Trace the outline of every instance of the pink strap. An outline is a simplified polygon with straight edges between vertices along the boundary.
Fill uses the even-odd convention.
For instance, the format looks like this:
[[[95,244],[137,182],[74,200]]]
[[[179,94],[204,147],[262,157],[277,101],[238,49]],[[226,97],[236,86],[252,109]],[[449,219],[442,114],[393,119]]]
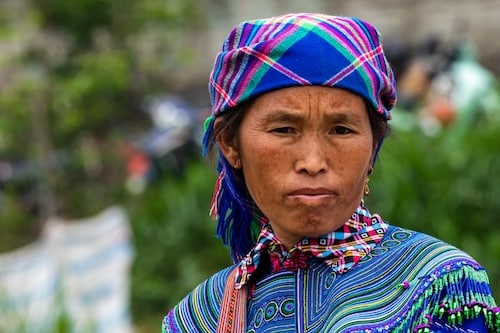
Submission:
[[[227,280],[227,283],[224,292],[221,308],[221,312],[218,323],[217,333],[240,333],[246,331],[246,305],[247,291],[245,286],[240,289],[235,289],[235,280],[238,269],[238,267],[232,270],[232,271]]]

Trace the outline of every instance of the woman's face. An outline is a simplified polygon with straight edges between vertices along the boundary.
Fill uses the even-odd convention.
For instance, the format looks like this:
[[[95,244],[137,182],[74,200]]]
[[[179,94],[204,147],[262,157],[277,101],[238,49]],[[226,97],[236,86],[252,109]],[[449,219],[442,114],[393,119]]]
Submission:
[[[372,163],[375,149],[366,104],[361,97],[343,89],[314,86],[303,86],[282,89],[262,95],[251,104],[244,115],[236,140],[221,142],[220,146],[225,156],[234,167],[242,169],[245,181],[250,194],[258,207],[268,219],[277,237],[289,248],[304,237],[316,237],[336,230],[348,220],[360,203],[363,194],[365,182]]]

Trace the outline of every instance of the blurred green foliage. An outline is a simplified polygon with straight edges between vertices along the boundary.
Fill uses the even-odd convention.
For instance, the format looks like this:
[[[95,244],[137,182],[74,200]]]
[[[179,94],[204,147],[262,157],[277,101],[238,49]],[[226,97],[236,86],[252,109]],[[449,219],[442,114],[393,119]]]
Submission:
[[[458,247],[471,255],[488,269],[497,301],[500,299],[500,178],[498,174],[500,167],[500,104],[493,118],[482,118],[464,133],[457,127],[452,126],[434,136],[425,136],[417,128],[407,131],[395,131],[386,141],[379,157],[371,183],[372,192],[367,199],[367,206],[380,213],[389,223],[427,233]]]
[[[133,226],[137,257],[132,276],[132,307],[136,318],[143,319],[156,316],[156,321],[160,322],[164,313],[202,280],[220,269],[231,264],[228,251],[215,236],[215,223],[208,215],[215,174],[205,163],[199,160],[194,160],[180,177],[167,176],[160,182],[155,183],[140,197],[127,201]]]
[[[151,122],[143,111],[146,97],[167,92],[176,84],[166,73],[189,61],[184,57],[189,46],[182,43],[182,34],[204,26],[203,8],[194,0],[147,0],[143,1],[89,0],[66,1],[49,0],[4,1],[0,5],[0,158],[16,163],[16,178],[2,189],[0,228],[9,232],[9,238],[0,243],[0,252],[17,247],[36,239],[40,228],[40,221],[55,213],[70,218],[85,217],[122,200],[124,195],[123,186],[125,169],[124,156],[127,142],[134,140],[146,131]]]

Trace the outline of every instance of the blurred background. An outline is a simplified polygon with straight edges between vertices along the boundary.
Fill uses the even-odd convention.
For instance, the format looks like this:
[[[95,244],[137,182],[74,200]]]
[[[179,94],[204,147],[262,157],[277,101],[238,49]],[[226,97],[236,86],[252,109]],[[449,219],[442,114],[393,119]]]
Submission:
[[[207,216],[215,175],[214,166],[199,157],[203,121],[210,111],[207,81],[212,62],[230,28],[242,20],[300,11],[359,16],[378,27],[398,80],[399,103],[392,120],[393,132],[383,148],[372,178],[368,206],[391,223],[434,235],[470,253],[488,270],[496,300],[500,300],[500,90],[499,0],[468,1],[324,0],[309,1],[275,0],[232,1],[226,0],[0,0],[0,332],[159,332],[163,315],[202,280],[230,263],[228,251],[215,236],[215,223]]]

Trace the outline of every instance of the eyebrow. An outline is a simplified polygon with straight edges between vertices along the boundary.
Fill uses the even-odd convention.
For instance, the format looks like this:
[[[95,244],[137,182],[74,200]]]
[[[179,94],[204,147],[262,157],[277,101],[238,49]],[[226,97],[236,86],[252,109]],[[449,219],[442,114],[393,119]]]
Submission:
[[[358,123],[362,121],[361,117],[357,114],[356,114],[349,110],[344,111],[346,112],[332,113],[326,114],[326,120],[332,122],[351,122]]]
[[[297,112],[293,112],[286,110],[279,109],[274,112],[269,113],[263,118],[264,122],[298,122],[302,121],[306,118],[304,114]],[[346,110],[341,112],[329,113],[324,115],[326,122],[353,122],[357,123],[361,122],[361,118],[358,114],[354,114],[351,110]]]
[[[304,118],[301,114],[287,111],[285,110],[274,110],[276,111],[266,114],[262,121],[267,122],[296,122],[300,121]]]

